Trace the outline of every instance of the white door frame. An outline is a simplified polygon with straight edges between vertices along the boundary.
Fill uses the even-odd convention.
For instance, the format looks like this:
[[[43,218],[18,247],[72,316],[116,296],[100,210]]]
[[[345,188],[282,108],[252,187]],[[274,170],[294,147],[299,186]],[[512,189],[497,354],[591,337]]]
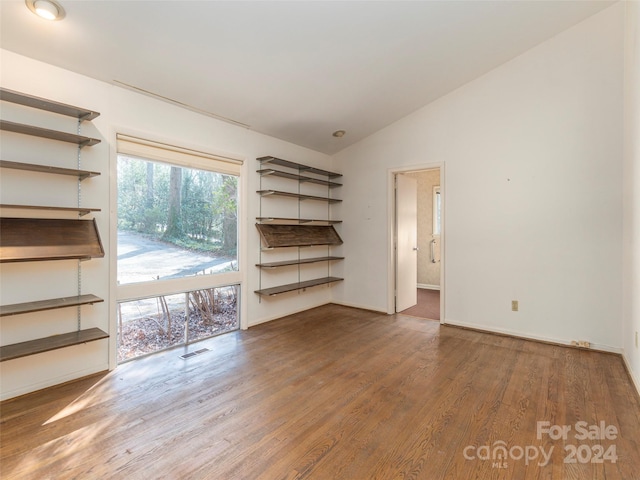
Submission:
[[[440,272],[440,323],[445,324],[445,263],[446,243],[445,239],[446,231],[445,213],[446,209],[445,162],[430,163],[414,165],[398,168],[388,169],[388,197],[387,201],[388,209],[387,215],[388,221],[388,252],[387,256],[388,260],[388,266],[387,270],[388,274],[387,285],[388,286],[387,309],[387,314],[395,314],[396,266],[395,245],[396,227],[395,176],[400,173],[419,171],[439,168],[440,174],[441,196],[441,225],[440,248],[441,265]]]

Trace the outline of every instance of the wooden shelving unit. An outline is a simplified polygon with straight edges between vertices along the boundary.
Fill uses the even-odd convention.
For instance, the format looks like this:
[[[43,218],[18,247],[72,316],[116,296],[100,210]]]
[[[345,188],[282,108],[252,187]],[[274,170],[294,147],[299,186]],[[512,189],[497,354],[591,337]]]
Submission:
[[[0,216],[0,263],[77,259],[84,260],[105,256],[95,219],[90,220],[49,218],[16,218]],[[5,361],[107,338],[108,334],[96,327],[85,329],[81,328],[80,306],[103,302],[102,298],[92,294],[80,294],[80,264],[78,264],[78,291],[75,295],[0,306],[0,317],[10,317],[63,308],[76,307],[78,311],[78,326],[76,331],[0,346],[0,361]],[[101,210],[96,208],[87,208],[80,205],[80,182],[88,178],[99,176],[99,172],[28,163],[0,160],[1,168],[56,175],[77,177],[78,191],[78,205],[74,207],[50,205],[1,204],[1,209],[34,211],[77,212],[80,217]],[[0,100],[77,119],[79,129],[80,122],[92,120],[98,116],[98,112],[61,103],[6,89],[0,87]],[[80,149],[101,143],[99,139],[10,121],[1,119],[0,130],[77,145],[78,167],[80,162]]]
[[[266,217],[255,217],[259,222],[267,224],[306,224],[329,225],[333,225],[342,223],[342,220],[313,219],[297,218]]]
[[[4,168],[27,171],[70,176],[78,178],[81,181],[87,178],[95,177],[101,174],[98,172],[76,169],[72,169],[35,164],[16,162],[4,160],[0,160],[0,168]]]
[[[100,115],[98,112],[38,97],[30,95],[4,88],[0,88],[0,100],[22,105],[45,111],[76,118],[82,121],[89,121],[94,119]]]
[[[13,344],[0,347],[0,362],[19,358],[27,356],[86,343],[107,338],[110,336],[100,329],[95,327],[89,329],[81,330],[37,339]]]
[[[77,212],[81,216],[87,215],[87,214],[95,212],[99,212],[102,210],[97,208],[73,207],[45,206],[31,205],[4,204],[0,204],[0,210],[5,209],[28,210],[54,211],[67,212]]]
[[[40,219],[28,218],[0,218],[0,263],[15,262],[76,259],[83,260],[104,256],[104,250],[100,239],[95,220]]]
[[[258,216],[256,227],[260,234],[262,246],[260,260],[256,265],[260,270],[296,266],[298,270],[298,281],[267,288],[262,288],[262,273],[260,277],[260,288],[254,292],[261,296],[273,296],[294,291],[303,291],[314,286],[327,285],[343,280],[330,275],[330,264],[345,258],[330,254],[330,247],[342,244],[342,240],[333,225],[341,224],[340,220],[330,219],[329,211],[326,219],[319,219],[282,217]],[[293,192],[260,188],[257,192],[261,199],[261,213],[263,199],[273,197],[284,197],[300,202],[310,200],[327,203],[328,206],[343,201],[330,195],[330,191],[342,185],[335,180],[340,174],[308,166],[271,156],[258,157],[261,168],[257,171],[260,175],[262,187],[263,179],[274,177],[295,181],[298,185],[298,192]],[[275,261],[262,262],[262,251],[290,247],[298,247],[297,258]],[[308,280],[301,280],[301,266],[320,263],[327,263],[327,276]],[[327,196],[310,195],[300,191],[300,185],[308,183],[327,187]],[[327,246],[327,255],[301,258],[300,247]],[[289,171],[273,168],[275,166],[293,170]]]
[[[311,287],[329,284],[342,281],[342,278],[334,277],[325,277],[307,281],[303,281],[264,289],[256,290],[255,293],[264,296],[275,296],[284,293],[300,290],[304,290]]]
[[[271,195],[276,196],[280,196],[294,198],[301,200],[313,200],[326,202],[331,203],[337,203],[342,202],[342,200],[333,198],[301,194],[281,191],[273,190],[261,190],[256,192],[262,196],[267,196]]]
[[[75,134],[54,130],[18,123],[2,120],[0,120],[0,130],[33,136],[75,144],[80,147],[91,146],[101,143],[99,139],[92,138]]]
[[[0,306],[0,317],[4,317],[9,316],[57,309],[85,305],[90,305],[104,301],[103,299],[91,294],[86,294],[78,296],[58,298],[8,305]]]

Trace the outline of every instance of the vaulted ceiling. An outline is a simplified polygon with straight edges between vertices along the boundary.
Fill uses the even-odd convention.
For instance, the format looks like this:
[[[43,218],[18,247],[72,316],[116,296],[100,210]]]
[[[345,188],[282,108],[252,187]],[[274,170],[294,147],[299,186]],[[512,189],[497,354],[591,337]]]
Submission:
[[[492,0],[454,1],[155,1],[82,1],[60,0],[67,13],[62,21],[48,22],[33,15],[22,0],[1,0],[0,5],[1,47],[102,81],[131,88],[246,126],[250,129],[331,155],[509,60],[610,5],[611,1]],[[331,133],[341,129],[347,132],[343,138],[334,138]]]

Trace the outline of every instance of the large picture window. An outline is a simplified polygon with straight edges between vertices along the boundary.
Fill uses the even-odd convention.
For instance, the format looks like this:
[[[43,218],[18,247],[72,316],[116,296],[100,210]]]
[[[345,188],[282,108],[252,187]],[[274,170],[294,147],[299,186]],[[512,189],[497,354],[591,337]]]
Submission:
[[[118,357],[119,361],[239,328],[238,305],[240,276],[238,252],[239,184],[241,163],[197,151],[119,135],[117,165],[117,239]],[[205,308],[198,314],[207,328],[189,329],[190,316],[199,311],[194,305],[215,305],[204,314]],[[224,323],[217,312],[224,302]],[[235,321],[229,320],[230,312],[234,312]]]

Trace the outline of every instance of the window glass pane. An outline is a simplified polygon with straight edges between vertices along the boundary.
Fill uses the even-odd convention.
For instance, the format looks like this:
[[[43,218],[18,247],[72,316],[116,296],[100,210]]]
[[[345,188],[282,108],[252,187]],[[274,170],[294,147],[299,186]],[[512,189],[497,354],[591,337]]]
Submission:
[[[127,360],[143,355],[156,352],[174,346],[184,344],[185,334],[184,310],[185,300],[185,294],[171,295],[119,303],[118,308],[118,363]]]
[[[204,170],[188,168],[119,155],[117,164],[118,192],[118,284],[124,284],[176,278],[238,270],[237,252],[238,210],[238,176]]]
[[[169,348],[182,345],[239,329],[238,300],[240,287],[234,285],[175,294],[118,303],[118,363]]]
[[[205,338],[239,328],[237,308],[238,308],[238,285],[224,287],[198,290],[189,292],[188,329],[188,341],[190,342]]]

